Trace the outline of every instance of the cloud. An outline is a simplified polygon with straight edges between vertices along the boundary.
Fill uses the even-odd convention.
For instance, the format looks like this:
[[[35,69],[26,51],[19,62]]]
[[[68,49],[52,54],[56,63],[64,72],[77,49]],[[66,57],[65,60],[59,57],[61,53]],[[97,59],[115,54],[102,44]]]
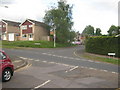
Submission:
[[[107,31],[112,24],[114,25],[118,25],[118,10],[117,6],[118,4],[118,0],[67,0],[67,3],[71,5],[73,4],[74,5],[73,10],[73,14],[74,28],[78,31],[82,32],[87,25],[91,25],[95,27],[96,28],[101,28],[101,29],[103,33],[107,33]],[[36,20],[42,21],[43,18],[45,14],[45,11],[51,8],[51,6],[56,6],[58,1],[59,0],[2,0],[5,5],[8,5],[9,8],[0,7],[0,18],[14,20],[18,21],[22,21],[28,18]]]
[[[82,32],[87,25],[91,25],[95,27],[96,28],[101,28],[102,32],[102,33],[106,34],[108,30],[111,25],[118,25],[118,9],[117,11],[118,0],[88,0],[90,1],[86,0],[68,0],[68,3],[73,4],[74,4],[73,19],[75,23],[74,24],[75,29],[78,31]]]
[[[2,12],[1,11],[2,15],[2,16],[0,16],[1,19],[2,17],[3,15],[3,18],[11,17],[12,19],[16,20],[17,19],[22,20],[26,18],[38,19],[42,19],[43,15],[44,16],[46,8],[47,10],[47,5],[42,2],[44,0],[15,0],[14,3],[10,4],[8,9],[2,8],[0,8]],[[5,11],[6,9],[6,13]]]
[[[8,5],[14,3],[15,0],[1,0],[0,3],[6,5],[7,4]]]

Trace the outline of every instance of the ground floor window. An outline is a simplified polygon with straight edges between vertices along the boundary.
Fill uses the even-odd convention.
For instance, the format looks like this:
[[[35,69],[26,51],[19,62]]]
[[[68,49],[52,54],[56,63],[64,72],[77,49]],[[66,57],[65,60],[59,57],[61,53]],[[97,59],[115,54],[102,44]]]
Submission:
[[[28,36],[25,34],[23,34],[22,37],[24,37],[24,38]]]

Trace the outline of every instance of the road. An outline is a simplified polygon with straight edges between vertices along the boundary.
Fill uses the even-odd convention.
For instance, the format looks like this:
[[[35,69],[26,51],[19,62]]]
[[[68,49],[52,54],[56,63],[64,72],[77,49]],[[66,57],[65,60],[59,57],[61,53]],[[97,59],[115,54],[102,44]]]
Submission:
[[[83,51],[84,46],[83,48],[83,46],[77,46],[79,47],[69,48],[49,49],[29,49],[25,50],[27,49],[23,50],[6,50],[6,49],[4,50],[8,53],[11,53],[17,56],[28,58],[31,58],[36,60],[37,59],[44,61],[51,62],[62,63],[71,65],[78,66],[88,67],[95,68],[99,69],[106,70],[113,72],[118,72],[118,66],[110,64],[98,62],[92,62],[94,61],[83,59],[85,58],[76,57],[74,54],[75,51],[79,50]]]
[[[10,82],[4,83],[3,84],[3,89],[4,87],[11,88],[31,88],[34,90],[38,88],[81,88],[89,88],[98,87],[96,88],[105,87],[117,87],[117,75],[118,69],[117,65],[115,65],[104,63],[98,62],[96,61],[94,62],[90,60],[84,59],[85,58],[75,56],[75,51],[80,50],[82,53],[84,49],[84,46],[76,46],[78,47],[66,48],[46,49],[35,49],[31,48],[27,49],[5,49],[5,50],[9,55],[12,54],[20,57],[27,60],[29,63],[29,65],[23,69],[16,72],[13,78]],[[99,75],[97,74],[98,72],[99,74]],[[83,82],[80,81],[82,80]],[[101,81],[101,85],[100,83]]]

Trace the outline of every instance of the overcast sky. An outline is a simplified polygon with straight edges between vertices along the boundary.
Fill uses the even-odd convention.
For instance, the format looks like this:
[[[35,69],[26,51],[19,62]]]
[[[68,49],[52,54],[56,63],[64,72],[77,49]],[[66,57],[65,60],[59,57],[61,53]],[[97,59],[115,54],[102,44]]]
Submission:
[[[106,34],[108,30],[111,25],[118,25],[118,1],[120,0],[67,0],[67,3],[71,5],[74,5],[73,10],[73,20],[74,24],[73,28],[81,33],[87,25],[91,25],[95,27],[95,28],[99,28],[101,29],[103,34]],[[42,21],[46,10],[50,9],[51,6],[53,6],[57,5],[58,0],[0,0],[0,19],[4,19],[16,21],[23,21],[28,18],[28,19],[32,19],[40,21]],[[8,8],[3,7],[5,6],[8,6]]]

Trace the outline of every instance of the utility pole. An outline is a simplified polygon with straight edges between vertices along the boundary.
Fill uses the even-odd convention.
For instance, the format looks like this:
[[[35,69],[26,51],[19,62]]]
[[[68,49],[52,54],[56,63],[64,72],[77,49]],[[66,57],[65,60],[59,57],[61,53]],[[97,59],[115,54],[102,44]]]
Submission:
[[[54,23],[52,23],[52,27],[53,31],[54,35],[53,33],[54,45],[54,49],[56,46],[56,25],[55,27]]]
[[[54,29],[54,49],[56,46],[56,35],[55,26]]]

